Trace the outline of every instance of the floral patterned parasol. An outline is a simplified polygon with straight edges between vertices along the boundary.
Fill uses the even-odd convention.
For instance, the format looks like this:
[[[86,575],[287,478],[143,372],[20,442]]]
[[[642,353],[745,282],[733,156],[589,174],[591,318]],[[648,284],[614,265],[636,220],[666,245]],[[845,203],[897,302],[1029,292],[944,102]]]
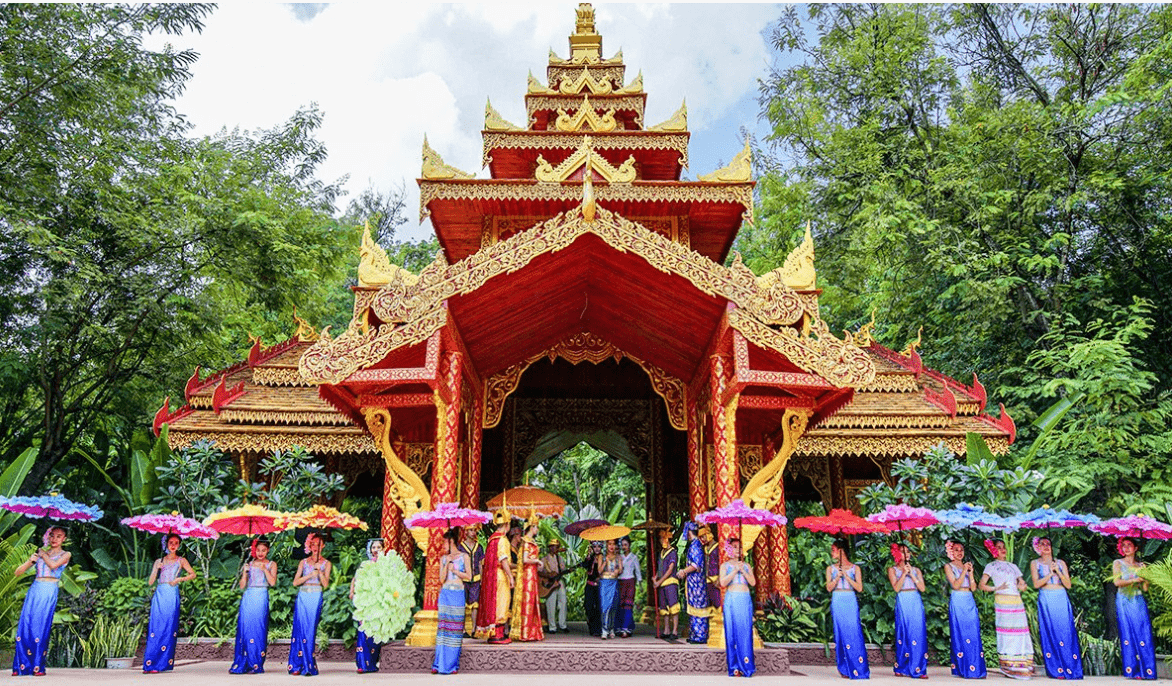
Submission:
[[[102,517],[103,513],[98,507],[77,503],[57,494],[52,494],[48,496],[26,496],[0,497],[0,508],[9,511],[35,518],[46,518],[61,520],[89,522],[94,521]]]
[[[251,536],[277,532],[288,528],[279,521],[291,515],[287,513],[270,510],[255,504],[246,504],[237,508],[214,513],[205,519],[204,524],[222,533]]]
[[[943,525],[958,529],[973,528],[983,532],[1001,531],[1012,532],[1021,528],[1021,520],[1016,517],[1006,517],[985,511],[981,506],[962,503],[951,510],[940,510],[933,512]]]
[[[1015,517],[1021,524],[1023,528],[1043,529],[1058,528],[1069,528],[1086,526],[1099,523],[1100,518],[1092,514],[1079,515],[1065,510],[1056,510],[1048,506],[1044,506]]]
[[[285,528],[295,528],[324,529],[335,528],[368,530],[367,524],[353,516],[342,512],[332,507],[321,505],[316,505],[308,510],[302,512],[289,514],[277,519],[276,524]]]
[[[167,534],[176,534],[183,537],[191,537],[205,539],[215,539],[219,537],[219,532],[193,519],[182,516],[175,512],[169,514],[146,514],[122,519],[121,523],[131,528],[152,533]]]
[[[884,533],[888,531],[885,525],[869,521],[846,509],[832,509],[829,515],[820,517],[804,517],[796,519],[794,523],[796,527],[834,535],[842,535]]]
[[[491,513],[470,509],[459,508],[457,503],[440,503],[434,510],[418,512],[404,519],[404,524],[410,528],[434,528],[449,529],[453,527],[464,527],[485,524],[492,521]]]
[[[727,505],[698,515],[694,518],[700,523],[729,524],[739,526],[747,525],[756,526],[778,526],[786,524],[788,520],[785,516],[776,514],[766,510],[750,508],[740,499],[736,499]]]
[[[1172,539],[1172,526],[1153,518],[1138,514],[1120,518],[1109,519],[1089,526],[1092,531],[1109,536],[1151,539]]]
[[[927,508],[912,507],[905,504],[895,504],[887,506],[884,510],[867,516],[868,521],[883,524],[890,531],[904,531],[920,529],[941,523],[934,512]]]

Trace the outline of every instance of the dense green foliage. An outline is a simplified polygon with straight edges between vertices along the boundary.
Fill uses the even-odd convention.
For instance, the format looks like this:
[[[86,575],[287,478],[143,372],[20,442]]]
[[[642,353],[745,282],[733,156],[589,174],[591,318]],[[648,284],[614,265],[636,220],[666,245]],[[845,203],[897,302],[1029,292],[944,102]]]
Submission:
[[[1066,480],[1050,483],[1054,500],[1082,492],[1081,507],[1109,513],[1163,512],[1172,452],[1170,332],[1172,249],[1168,152],[1172,142],[1172,10],[1159,5],[816,5],[785,10],[772,35],[781,59],[761,85],[762,115],[773,129],[759,158],[761,169],[759,223],[739,234],[738,247],[756,272],[779,266],[810,219],[814,227],[824,317],[840,327],[857,328],[875,311],[879,341],[897,349],[924,327],[923,355],[927,364],[965,380],[977,370],[996,401],[1005,401],[1028,439],[1033,419],[1058,399],[1084,394],[1060,427],[1039,446],[1038,459]]]

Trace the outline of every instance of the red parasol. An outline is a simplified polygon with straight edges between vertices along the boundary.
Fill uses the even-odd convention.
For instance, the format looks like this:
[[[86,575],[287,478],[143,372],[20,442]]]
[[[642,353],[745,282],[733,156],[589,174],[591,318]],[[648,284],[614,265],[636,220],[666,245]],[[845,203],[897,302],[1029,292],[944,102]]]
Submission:
[[[1172,526],[1141,514],[1106,520],[1096,524],[1091,524],[1089,528],[1097,533],[1111,536],[1150,539],[1172,539]]]
[[[259,505],[253,504],[246,504],[238,508],[214,513],[205,519],[204,524],[221,533],[250,536],[260,535],[282,531],[288,528],[281,520],[289,515],[283,512],[269,510]]]
[[[884,525],[888,531],[897,532],[920,529],[941,523],[931,509],[911,507],[905,504],[888,505],[883,511],[866,516],[868,521]]]
[[[404,524],[410,528],[432,528],[449,529],[455,527],[464,527],[485,524],[492,521],[491,513],[470,509],[459,508],[457,503],[440,503],[433,511],[419,511],[404,520]]]
[[[184,537],[189,537],[205,539],[217,539],[220,535],[215,529],[204,525],[196,520],[181,516],[176,511],[169,514],[146,514],[122,519],[121,523],[131,528],[152,533],[156,533],[169,535],[174,534]]]
[[[845,535],[879,533],[888,531],[885,525],[868,521],[845,509],[833,509],[828,516],[814,517],[803,517],[795,520],[794,525],[799,528],[804,528],[812,531],[837,535]]]

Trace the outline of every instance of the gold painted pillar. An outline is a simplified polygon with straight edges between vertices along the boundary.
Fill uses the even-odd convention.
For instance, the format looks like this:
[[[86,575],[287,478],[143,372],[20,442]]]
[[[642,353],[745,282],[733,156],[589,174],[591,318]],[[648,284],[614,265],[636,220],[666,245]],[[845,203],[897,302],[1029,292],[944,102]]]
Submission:
[[[735,395],[726,406],[723,400],[727,390],[726,359],[715,354],[711,359],[709,386],[709,412],[712,418],[714,487],[715,507],[725,506],[738,497],[739,481],[736,460],[736,437],[735,418],[738,399]],[[708,647],[724,648],[723,615],[717,612],[710,619]],[[740,535],[731,525],[719,525],[720,540]],[[723,545],[720,546],[722,563],[727,559]]]
[[[689,510],[690,517],[694,517],[707,509],[706,504],[706,480],[703,462],[703,452],[702,429],[704,421],[704,416],[700,411],[695,397],[689,392],[686,403],[687,425],[688,476]]]
[[[384,485],[380,534],[384,541],[384,549],[393,550],[400,555],[409,569],[413,567],[414,553],[414,541],[408,536],[404,536],[403,515],[402,511],[390,496],[390,491],[395,488],[391,469],[387,468],[384,472]]]
[[[462,485],[461,503],[465,508],[479,509],[480,502],[481,460],[483,440],[484,403],[482,394],[474,393],[472,402],[471,415],[468,428],[469,432],[468,440],[466,477]]]

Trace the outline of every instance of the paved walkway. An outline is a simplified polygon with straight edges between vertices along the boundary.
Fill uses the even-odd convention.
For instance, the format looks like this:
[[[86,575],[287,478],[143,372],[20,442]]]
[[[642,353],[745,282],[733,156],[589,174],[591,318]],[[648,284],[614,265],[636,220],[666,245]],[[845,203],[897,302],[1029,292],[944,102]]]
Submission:
[[[554,683],[572,686],[645,686],[653,678],[655,686],[695,686],[714,683],[737,683],[722,674],[656,675],[634,675],[606,674],[603,685],[598,674],[568,674],[546,675],[518,674],[459,674],[441,677],[429,674],[356,674],[352,664],[337,662],[320,662],[321,674],[310,681],[285,674],[282,665],[273,665],[278,669],[260,676],[232,676],[227,673],[229,662],[196,662],[181,665],[172,673],[145,675],[138,671],[62,669],[51,670],[44,678],[19,680],[6,676],[0,677],[6,683],[28,683],[32,686],[122,684],[161,686],[210,686],[222,684],[241,686],[292,685],[300,682],[321,686],[369,686],[377,684],[419,684],[453,686],[480,684],[507,686],[549,686]],[[754,677],[752,683],[785,684],[795,686],[812,686],[816,684],[834,684],[840,686],[844,683],[833,667],[817,667],[796,665],[791,675]],[[888,672],[874,672],[870,684],[890,686],[911,686],[908,680],[894,677]],[[1133,683],[1119,677],[1095,677],[1084,679],[1086,686],[1120,686]],[[932,668],[930,683],[958,685],[965,682],[952,678],[945,668]],[[1013,683],[1001,677],[991,675],[985,683],[991,685]],[[1047,678],[1035,679],[1038,684],[1050,683]]]

